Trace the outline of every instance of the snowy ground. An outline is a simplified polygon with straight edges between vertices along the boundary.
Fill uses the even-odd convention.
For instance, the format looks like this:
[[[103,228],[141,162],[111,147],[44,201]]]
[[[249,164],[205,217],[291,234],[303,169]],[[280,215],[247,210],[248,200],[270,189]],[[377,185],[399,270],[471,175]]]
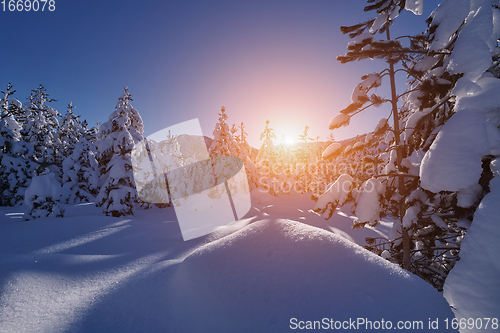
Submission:
[[[352,243],[363,243],[366,236],[388,235],[389,225],[384,223],[377,229],[351,229],[352,222],[346,213],[340,212],[328,221],[308,211],[315,205],[307,196],[297,195],[276,198],[266,195],[252,195],[253,207],[246,218],[214,234],[183,242],[173,209],[141,210],[132,217],[119,218],[105,217],[92,203],[66,207],[65,218],[44,218],[28,221],[22,219],[22,208],[0,207],[0,332],[290,332],[291,318],[296,318],[295,325],[306,325],[308,321],[320,321],[324,318],[343,321],[365,318],[372,321],[391,320],[394,329],[399,321],[422,321],[424,327],[417,332],[437,332],[428,328],[429,318],[440,319],[440,332],[444,332],[444,320],[454,316],[444,298],[428,284]],[[360,331],[371,331],[361,324]]]

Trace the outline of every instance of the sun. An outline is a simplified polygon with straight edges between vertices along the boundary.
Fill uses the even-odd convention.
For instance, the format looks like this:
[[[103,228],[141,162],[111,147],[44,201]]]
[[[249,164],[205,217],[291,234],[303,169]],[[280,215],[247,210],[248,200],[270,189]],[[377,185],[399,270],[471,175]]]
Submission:
[[[283,141],[284,145],[289,146],[295,144],[297,141],[294,137],[290,135],[284,134],[283,137]]]

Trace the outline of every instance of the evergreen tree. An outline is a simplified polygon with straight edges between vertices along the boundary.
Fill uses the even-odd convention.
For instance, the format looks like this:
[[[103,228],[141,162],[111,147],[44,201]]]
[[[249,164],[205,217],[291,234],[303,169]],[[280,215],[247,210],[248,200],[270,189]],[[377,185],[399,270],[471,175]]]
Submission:
[[[275,148],[272,139],[277,139],[273,129],[269,127],[270,120],[266,120],[266,126],[264,130],[261,134],[260,139],[263,143],[258,153],[257,160],[264,161],[268,161],[268,163],[272,162],[275,157]]]
[[[328,144],[329,143],[331,143],[335,142],[335,139],[333,133],[330,133],[327,139]]]
[[[142,207],[147,208],[159,207],[160,208],[169,207],[173,204],[167,183],[166,175],[173,170],[198,161],[199,149],[192,149],[194,145],[185,144],[184,148],[188,150],[184,152],[189,155],[189,158],[184,158],[177,135],[176,137],[169,132],[165,139],[160,142],[153,140],[144,140],[139,144],[136,145],[132,153],[132,159],[135,182]],[[204,156],[206,156],[206,149],[204,146],[205,152]],[[185,137],[189,139],[189,135]],[[197,143],[201,143],[198,139]]]
[[[356,215],[358,216],[358,224],[363,225],[367,223],[373,225],[377,224],[386,209],[390,210],[395,219],[395,226],[400,226],[400,238],[402,246],[402,256],[397,260],[405,269],[410,270],[410,258],[411,244],[409,232],[410,226],[402,221],[406,214],[406,199],[409,195],[407,187],[414,187],[415,179],[402,164],[404,156],[404,145],[401,141],[401,128],[400,119],[402,115],[398,109],[398,101],[400,97],[396,94],[395,65],[408,61],[412,61],[414,55],[425,53],[418,47],[421,37],[410,37],[410,47],[404,46],[400,40],[391,38],[389,28],[393,21],[405,7],[405,1],[391,1],[387,0],[375,1],[368,0],[374,5],[365,6],[365,11],[376,10],[378,17],[350,27],[341,27],[341,31],[354,39],[348,46],[348,52],[337,59],[343,63],[370,58],[377,58],[385,61],[389,67],[380,72],[366,75],[362,77],[362,81],[354,90],[351,97],[352,103],[330,122],[330,129],[334,129],[348,124],[351,117],[372,106],[379,106],[387,102],[391,104],[391,111],[393,119],[393,125],[391,130],[394,134],[394,144],[388,149],[389,158],[386,162],[391,166],[385,168],[385,174],[370,178],[359,186],[351,186],[355,191],[350,194],[355,202]],[[386,100],[374,94],[368,95],[371,90],[381,85],[382,79],[385,75],[389,76],[391,91],[391,100]],[[317,206],[320,210],[326,210],[325,200],[320,200]],[[377,32],[385,34],[386,40],[380,40],[374,37]],[[331,187],[324,196],[332,192]]]
[[[50,98],[42,84],[37,89],[33,90],[24,108],[24,113],[21,117],[23,128],[21,132],[24,140],[33,146],[34,150],[33,160],[39,165],[36,172],[42,172],[46,167],[50,166],[51,170],[55,172],[57,177],[60,171],[56,165],[56,157],[60,146],[60,142],[58,132],[59,123],[58,118],[62,115],[57,111],[47,104],[56,100]]]
[[[62,185],[62,199],[67,203],[73,203],[88,202],[93,201],[98,191],[98,164],[96,158],[95,146],[90,142],[82,140],[73,147],[72,152],[62,163],[63,170]]]
[[[55,178],[55,174],[48,169],[45,169],[40,175],[34,176],[29,186],[25,192],[25,203],[30,209],[30,213],[24,218],[27,220],[35,218],[48,217],[63,217],[64,211],[60,206],[59,201],[61,193],[61,185]]]
[[[12,85],[9,83],[5,92],[2,91],[3,96],[0,107],[0,188],[2,189],[0,194],[0,205],[14,205],[23,201],[24,197],[24,192],[29,183],[34,164],[28,159],[33,153],[33,148],[21,139],[21,126],[15,117],[21,113],[22,105],[17,99],[11,97],[16,91],[12,89]]]
[[[302,157],[301,160],[306,163],[308,162],[309,158],[310,151],[308,143],[309,138],[308,137],[309,126],[306,125],[303,133],[299,135],[299,141],[300,139],[303,143],[302,147],[301,148],[301,153]]]
[[[237,138],[237,141],[242,153],[242,158],[243,156],[245,161],[247,159],[246,158],[250,157],[251,153],[251,147],[248,143],[246,139],[247,135],[249,134],[245,132],[244,127],[245,127],[243,122],[242,121],[239,127],[240,134]]]
[[[430,191],[425,179],[420,178],[425,172],[423,157],[442,128],[454,113],[454,100],[460,84],[470,87],[469,80],[478,80],[477,66],[469,64],[461,56],[457,56],[456,48],[467,26],[481,21],[480,12],[471,4],[460,3],[461,8],[448,19],[447,12],[454,6],[452,1],[446,1],[428,18],[429,27],[425,34],[405,37],[409,39],[409,45],[404,47],[399,38],[390,39],[389,27],[404,7],[418,13],[422,10],[416,2],[392,1],[381,0],[367,6],[366,10],[376,10],[379,15],[374,19],[349,27],[341,27],[342,32],[349,33],[354,40],[349,43],[346,55],[337,57],[342,63],[369,58],[384,59],[389,67],[381,72],[363,76],[362,81],[353,91],[351,104],[332,120],[329,128],[333,129],[348,124],[351,117],[371,106],[379,106],[386,102],[391,103],[393,126],[389,128],[385,119],[380,122],[373,134],[368,135],[363,145],[373,146],[376,139],[386,132],[384,141],[389,146],[373,158],[382,166],[381,172],[357,185],[355,178],[349,194],[358,217],[357,225],[374,224],[387,213],[396,219],[389,239],[368,239],[370,249],[422,277],[439,289],[443,287],[444,279],[458,258],[458,252],[465,230],[460,225],[463,217],[471,216],[483,191],[476,187],[466,193],[470,199],[466,211],[457,204],[460,193],[440,192],[437,196]],[[324,212],[339,203],[337,191],[331,186],[318,202],[317,209]],[[391,91],[391,100],[385,100],[374,94],[368,95],[370,90],[379,86],[384,76],[389,76]],[[397,64],[408,76],[409,88],[401,95],[396,95],[395,73]],[[376,32],[385,32],[387,40],[383,41],[375,38]],[[473,68],[460,79],[464,73],[459,70],[469,66]],[[440,159],[439,154],[435,152],[429,156],[431,160]],[[476,10],[474,19],[465,19]],[[491,65],[491,53],[489,62],[483,71]],[[487,171],[483,180],[487,183]],[[471,26],[470,31],[478,32]],[[358,148],[362,146],[358,141]]]
[[[273,190],[277,188],[276,184],[277,180],[275,177],[274,169],[276,162],[276,150],[272,139],[277,139],[273,129],[269,127],[270,120],[266,120],[266,126],[264,130],[260,135],[260,139],[263,143],[260,148],[256,159],[256,166],[257,172],[259,176],[259,181],[258,185],[262,186],[272,194],[275,195],[276,191]]]
[[[419,186],[406,202],[411,214],[417,215],[411,227],[414,250],[412,254],[412,266],[415,272],[441,289],[447,275],[459,259],[461,244],[481,200],[490,190],[490,185],[493,175],[490,165],[499,151],[498,110],[495,103],[491,103],[491,96],[498,94],[498,75],[494,78],[498,60],[498,38],[493,17],[498,14],[498,7],[492,6],[490,2],[480,2],[466,1],[456,4],[451,1],[444,1],[427,20],[428,28],[418,47],[427,53],[418,57],[406,68],[414,77],[403,99],[403,138],[411,164],[407,161],[406,165],[419,167]],[[392,256],[397,253],[392,245],[388,252]],[[458,142],[464,142],[473,148],[466,149]],[[453,8],[453,15],[448,14]]]
[[[82,122],[79,118],[81,117],[74,114],[73,111],[75,108],[72,103],[69,103],[67,112],[61,119],[58,132],[60,145],[59,148],[60,153],[63,159],[71,155],[74,148],[84,137],[86,133],[86,121]]]
[[[219,120],[214,129],[213,134],[214,137],[211,145],[209,148],[209,153],[211,157],[218,156],[232,156],[239,157],[243,160],[242,153],[237,141],[233,135],[236,131],[236,127],[234,125],[231,131],[226,121],[228,118],[225,107],[223,106],[219,115]]]
[[[97,141],[98,140],[100,123],[98,122],[95,127],[88,128],[88,124],[86,120],[85,119],[82,123],[83,126],[86,130],[84,136],[85,140],[87,140],[87,141],[95,144]]]
[[[96,143],[97,149],[97,153],[100,175],[100,190],[96,201],[96,205],[103,208],[103,212],[107,215],[118,217],[124,215],[133,214],[133,206],[137,198],[131,159],[131,153],[135,145],[143,139],[143,123],[138,111],[129,103],[133,100],[126,86],[125,91],[119,98],[115,110],[109,117],[108,121],[100,126],[99,134],[100,138]]]

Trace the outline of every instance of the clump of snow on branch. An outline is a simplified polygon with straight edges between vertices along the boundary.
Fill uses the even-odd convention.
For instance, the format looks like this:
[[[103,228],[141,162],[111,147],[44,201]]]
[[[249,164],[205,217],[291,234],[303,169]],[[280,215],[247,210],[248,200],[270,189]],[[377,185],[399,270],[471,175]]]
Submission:
[[[457,38],[453,52],[449,60],[448,68],[451,73],[464,73],[464,76],[469,78],[475,82],[491,65],[491,54],[496,49],[498,35],[493,32],[493,7],[490,5],[478,8],[477,11],[471,11],[466,20],[465,26],[461,30],[460,34]]]
[[[331,130],[342,127],[342,126],[346,126],[348,125],[350,120],[350,116],[346,114],[340,114],[338,115],[332,119],[329,125],[329,129]]]
[[[367,222],[371,225],[375,225],[380,219],[380,213],[381,209],[380,204],[379,195],[383,193],[385,189],[383,185],[378,178],[371,178],[365,182],[358,191],[359,195],[356,201],[356,208],[355,213],[357,218],[357,222]]]
[[[422,15],[424,2],[423,0],[406,0],[405,5],[405,9],[412,12],[416,15]]]
[[[439,59],[435,57],[431,56],[427,56],[423,58],[413,66],[413,70],[421,72],[425,72],[429,70],[436,65],[439,61]]]
[[[500,114],[498,107],[500,104],[500,80],[486,73],[474,84],[467,84],[468,89],[460,89],[461,94],[457,95],[457,101],[455,109],[457,110],[469,108],[477,108],[481,113],[485,115],[489,122],[493,123],[496,127],[500,126]],[[467,82],[463,77],[459,82]]]
[[[430,16],[432,19],[432,25],[437,25],[437,28],[433,35],[433,40],[430,49],[432,51],[436,51],[447,47],[456,31],[461,25],[470,12],[470,0],[445,0],[432,12]]]
[[[356,47],[356,45],[361,44],[367,44],[371,43],[376,40],[370,33],[361,33],[354,41],[350,41],[347,46],[348,50],[349,49]]]
[[[332,143],[326,148],[322,155],[322,158],[325,159],[332,155],[336,152],[338,152],[341,147],[341,144],[339,143]]]
[[[465,189],[477,183],[482,173],[481,159],[492,152],[492,148],[499,149],[493,146],[491,142],[500,142],[499,132],[486,118],[485,116],[475,109],[463,109],[456,113],[443,127],[423,159],[420,172],[421,184],[423,188],[435,193],[442,191],[457,191]]]
[[[342,174],[336,181],[329,185],[324,193],[319,197],[315,206],[314,210],[322,213],[327,220],[332,215],[338,205],[343,206],[349,198],[349,193],[351,192],[353,185],[353,179],[350,175]]]

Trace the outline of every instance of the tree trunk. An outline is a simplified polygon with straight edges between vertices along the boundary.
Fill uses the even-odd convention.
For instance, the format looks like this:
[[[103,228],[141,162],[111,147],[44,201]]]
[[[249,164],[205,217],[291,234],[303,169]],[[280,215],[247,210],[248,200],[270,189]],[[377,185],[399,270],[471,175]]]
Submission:
[[[400,141],[401,132],[399,126],[399,118],[397,102],[399,101],[396,93],[395,76],[394,64],[389,61],[389,72],[391,91],[391,95],[392,111],[394,123],[395,144],[396,154],[396,167],[399,173],[402,159],[402,149]],[[403,243],[403,269],[410,270],[410,241],[407,229],[403,225],[403,218],[405,214],[405,206],[404,202],[406,197],[404,182],[405,179],[403,175],[398,177],[399,193],[401,196],[399,207],[399,218],[401,223]],[[390,40],[389,24],[387,22],[386,29],[387,40]]]

